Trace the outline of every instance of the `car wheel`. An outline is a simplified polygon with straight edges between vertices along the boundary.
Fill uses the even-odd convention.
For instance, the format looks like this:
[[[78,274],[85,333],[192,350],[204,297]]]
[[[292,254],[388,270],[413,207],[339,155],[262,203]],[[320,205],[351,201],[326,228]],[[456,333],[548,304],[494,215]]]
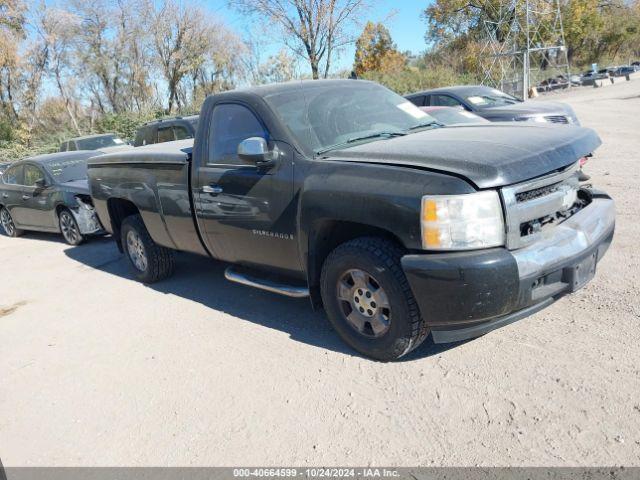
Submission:
[[[322,269],[321,288],[323,303],[329,319],[336,331],[346,343],[359,352],[369,357],[383,361],[398,359],[417,347],[427,337],[429,330],[421,316],[419,309],[400,263],[404,251],[392,242],[376,237],[363,237],[348,242],[336,248],[325,261]]]
[[[10,237],[18,237],[22,235],[24,231],[16,228],[12,218],[9,212],[6,208],[0,208],[0,222],[6,235]]]
[[[81,233],[76,220],[72,213],[68,210],[65,209],[60,211],[59,216],[59,227],[65,241],[70,245],[75,246],[79,245],[85,240]]]
[[[134,215],[124,219],[121,229],[121,242],[128,259],[133,268],[136,278],[145,283],[153,283],[159,281],[168,277],[172,274],[174,266],[173,250],[157,245],[153,240],[148,232],[140,215]]]

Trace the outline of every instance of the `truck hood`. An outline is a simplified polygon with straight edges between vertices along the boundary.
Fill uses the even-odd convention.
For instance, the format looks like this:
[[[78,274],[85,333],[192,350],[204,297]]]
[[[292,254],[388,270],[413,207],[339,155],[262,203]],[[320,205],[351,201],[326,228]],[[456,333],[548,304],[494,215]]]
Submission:
[[[518,183],[541,176],[573,164],[580,158],[594,151],[602,143],[595,132],[589,129],[573,126],[557,127],[541,125],[519,124],[472,124],[443,127],[398,137],[368,143],[327,153],[324,158],[341,161],[376,163],[421,168],[462,177],[480,189],[493,188]]]
[[[572,109],[567,105],[559,102],[537,101],[526,101],[510,105],[480,109],[476,113],[485,118],[489,118],[504,119],[504,120],[537,115],[565,114],[575,121],[576,117]]]

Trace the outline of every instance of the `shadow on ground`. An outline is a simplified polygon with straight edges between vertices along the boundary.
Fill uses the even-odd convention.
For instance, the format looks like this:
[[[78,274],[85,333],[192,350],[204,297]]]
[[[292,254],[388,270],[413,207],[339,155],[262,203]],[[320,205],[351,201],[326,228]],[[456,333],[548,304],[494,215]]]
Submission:
[[[313,311],[307,299],[294,299],[285,297],[227,281],[224,277],[224,269],[226,265],[204,257],[183,253],[177,253],[175,273],[170,279],[146,286],[163,294],[175,295],[201,304],[210,308],[265,327],[279,330],[288,334],[291,339],[317,347],[349,355],[359,355],[344,343],[332,329],[323,311]],[[134,281],[126,258],[117,249],[114,242],[109,238],[95,238],[82,245],[66,249],[65,254],[76,262],[114,275]],[[435,345],[429,337],[422,346],[402,360],[409,361],[435,355],[447,350],[457,344]]]

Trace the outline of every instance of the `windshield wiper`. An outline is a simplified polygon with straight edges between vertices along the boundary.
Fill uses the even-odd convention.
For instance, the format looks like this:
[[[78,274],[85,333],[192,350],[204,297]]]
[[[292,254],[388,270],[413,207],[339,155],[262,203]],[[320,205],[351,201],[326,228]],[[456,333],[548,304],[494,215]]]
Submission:
[[[417,124],[407,129],[407,131],[411,131],[419,129],[424,128],[435,126],[441,127],[445,125],[437,121],[432,120],[432,121]]]
[[[381,138],[389,138],[399,136],[403,136],[407,133],[400,131],[393,131],[391,132],[378,132],[350,138],[347,141],[338,143],[315,151],[316,155],[318,155],[356,142],[370,139]]]

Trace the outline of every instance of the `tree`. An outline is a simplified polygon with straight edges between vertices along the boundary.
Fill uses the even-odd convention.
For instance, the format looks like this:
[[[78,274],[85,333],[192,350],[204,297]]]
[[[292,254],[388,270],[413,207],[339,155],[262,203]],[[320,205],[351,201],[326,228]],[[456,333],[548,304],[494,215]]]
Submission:
[[[21,0],[0,0],[0,111],[3,115],[7,115],[13,119],[17,119],[18,115],[15,103],[14,92],[18,78],[18,69],[20,61],[19,50],[19,46],[20,42],[24,36],[25,22],[25,12],[26,8],[24,4]]]
[[[178,4],[176,0],[168,0],[154,13],[152,22],[153,44],[161,71],[167,84],[168,92],[168,111],[172,112],[176,105],[179,109],[183,102],[180,93],[181,80],[190,73],[200,68],[205,64],[207,53],[211,52],[211,39],[214,27],[208,22],[208,16],[202,9],[192,6],[188,7]]]
[[[406,56],[399,52],[396,47],[387,28],[381,23],[375,23],[368,21],[362,33],[356,42],[356,46],[354,66],[354,70],[357,75],[361,75],[369,71],[375,71],[383,73],[388,73],[400,70],[406,65]]]
[[[340,49],[354,40],[349,33],[349,26],[353,25],[363,13],[369,4],[366,0],[228,0],[229,4],[245,15],[252,16],[279,26],[284,44],[296,54],[308,61],[314,79],[328,76],[334,57]]]
[[[46,59],[45,64],[48,72],[52,77],[65,106],[67,113],[75,131],[80,135],[81,131],[77,116],[77,95],[74,88],[76,83],[73,49],[73,42],[78,33],[80,24],[79,18],[68,11],[44,7],[36,27],[43,43],[42,47],[46,53]]]

